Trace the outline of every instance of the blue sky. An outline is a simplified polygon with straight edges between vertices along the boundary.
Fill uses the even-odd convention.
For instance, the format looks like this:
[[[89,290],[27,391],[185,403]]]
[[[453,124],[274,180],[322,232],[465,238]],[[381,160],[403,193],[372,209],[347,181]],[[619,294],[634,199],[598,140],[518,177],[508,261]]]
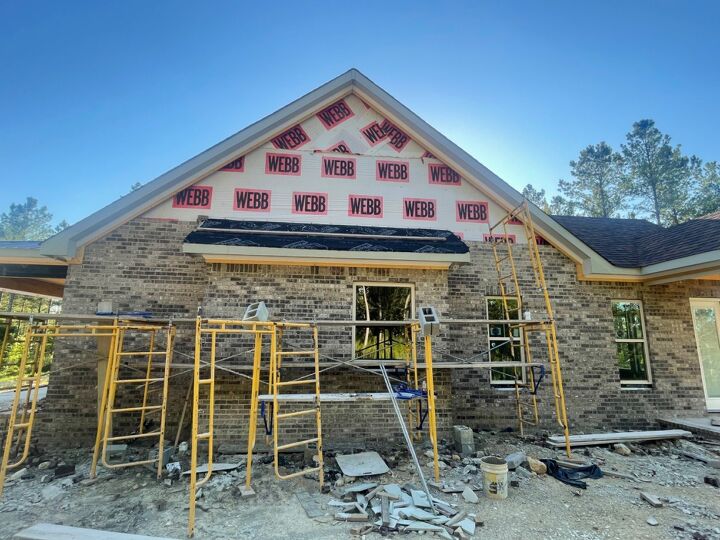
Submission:
[[[75,222],[129,191],[131,183],[149,180],[352,67],[356,67],[518,189],[529,182],[553,192],[558,178],[568,177],[568,164],[585,145],[605,140],[618,147],[634,120],[650,117],[688,151],[706,160],[720,159],[720,69],[720,2],[651,0],[576,2],[553,1],[401,2],[154,2],[126,0],[121,2],[0,0],[0,211],[30,195],[39,199],[59,219]]]

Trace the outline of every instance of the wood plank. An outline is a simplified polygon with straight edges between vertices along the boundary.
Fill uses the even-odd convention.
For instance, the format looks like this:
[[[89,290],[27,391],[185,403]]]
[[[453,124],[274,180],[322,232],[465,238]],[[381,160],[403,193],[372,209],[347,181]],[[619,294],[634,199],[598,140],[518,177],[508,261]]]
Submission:
[[[677,430],[642,431],[611,433],[602,433],[578,435],[574,435],[570,436],[570,446],[589,446],[600,445],[624,442],[647,441],[673,439],[691,437],[692,433],[688,431],[676,429]],[[554,447],[565,447],[565,438],[562,436],[552,436],[548,438],[548,443]]]
[[[16,533],[12,538],[18,540],[176,540],[168,537],[153,537],[142,535],[120,533],[93,529],[80,528],[67,526],[44,523],[40,523]]]

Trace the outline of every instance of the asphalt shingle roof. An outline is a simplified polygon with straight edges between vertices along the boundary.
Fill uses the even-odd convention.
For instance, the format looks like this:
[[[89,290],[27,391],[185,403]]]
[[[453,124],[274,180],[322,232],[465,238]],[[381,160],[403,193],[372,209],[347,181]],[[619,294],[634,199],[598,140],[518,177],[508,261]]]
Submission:
[[[381,252],[400,252],[460,254],[468,253],[469,248],[462,240],[450,231],[414,228],[375,227],[302,223],[246,221],[207,219],[194,231],[185,238],[185,243],[197,244],[298,249]]]
[[[625,268],[633,268],[646,266],[720,249],[720,211],[676,226],[664,228],[644,220],[612,218],[600,218],[573,216],[551,216],[561,225],[614,265]]]

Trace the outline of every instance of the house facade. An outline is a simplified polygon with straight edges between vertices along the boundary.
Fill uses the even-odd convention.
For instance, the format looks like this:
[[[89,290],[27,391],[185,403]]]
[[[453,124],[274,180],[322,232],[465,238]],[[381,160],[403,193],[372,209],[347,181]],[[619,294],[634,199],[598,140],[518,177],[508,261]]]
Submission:
[[[501,233],[490,228],[523,201],[520,194],[355,69],[349,71],[39,245],[0,245],[1,287],[48,294],[48,286],[62,295],[64,313],[94,314],[100,302],[110,302],[118,312],[146,311],[159,318],[192,319],[200,306],[207,317],[240,318],[248,304],[263,300],[275,320],[408,320],[419,306],[434,306],[442,319],[503,319],[492,243],[512,243],[523,292],[522,311],[542,318],[543,304],[534,281],[523,224],[511,221]],[[530,205],[555,316],[571,431],[652,427],[661,416],[697,416],[720,408],[720,221],[712,216],[685,225],[685,230],[661,229],[643,221],[553,217]],[[477,429],[515,427],[514,368],[489,369],[471,363],[516,360],[510,341],[521,337],[501,326],[446,324],[435,343],[438,420],[441,432],[458,423]],[[92,442],[96,428],[98,371],[85,352],[58,343],[41,420],[41,436],[70,445]],[[322,384],[326,392],[382,391],[382,380],[369,368],[378,361],[401,360],[411,346],[407,335],[391,328],[355,326],[321,331],[319,348],[327,361],[364,362],[366,371],[340,366],[323,373]],[[389,403],[324,403],[323,424],[327,444],[362,446],[399,440]],[[236,372],[246,364],[240,355],[219,375],[216,393],[216,439],[233,443],[247,433],[250,383]],[[193,354],[192,326],[178,330],[168,420],[173,428],[185,397],[189,376],[181,372]],[[556,427],[551,386],[547,381],[538,390],[543,428]],[[223,350],[227,358],[240,353],[231,342]]]

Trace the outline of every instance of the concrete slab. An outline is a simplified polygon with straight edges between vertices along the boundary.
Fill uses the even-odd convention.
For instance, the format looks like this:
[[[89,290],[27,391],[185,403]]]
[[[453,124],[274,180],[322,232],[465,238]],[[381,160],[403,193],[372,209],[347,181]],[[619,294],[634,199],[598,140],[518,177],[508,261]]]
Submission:
[[[40,523],[16,533],[12,538],[18,540],[178,540],[165,537],[153,537],[142,535],[129,534],[59,525],[44,523]]]
[[[345,475],[354,477],[378,475],[389,472],[389,468],[382,458],[377,452],[370,451],[353,454],[338,454],[335,458],[340,469]]]
[[[658,418],[658,422],[666,426],[681,428],[706,437],[716,439],[720,439],[720,427],[712,424],[712,419],[719,419],[720,415],[709,415],[702,417],[689,417],[667,418]]]

